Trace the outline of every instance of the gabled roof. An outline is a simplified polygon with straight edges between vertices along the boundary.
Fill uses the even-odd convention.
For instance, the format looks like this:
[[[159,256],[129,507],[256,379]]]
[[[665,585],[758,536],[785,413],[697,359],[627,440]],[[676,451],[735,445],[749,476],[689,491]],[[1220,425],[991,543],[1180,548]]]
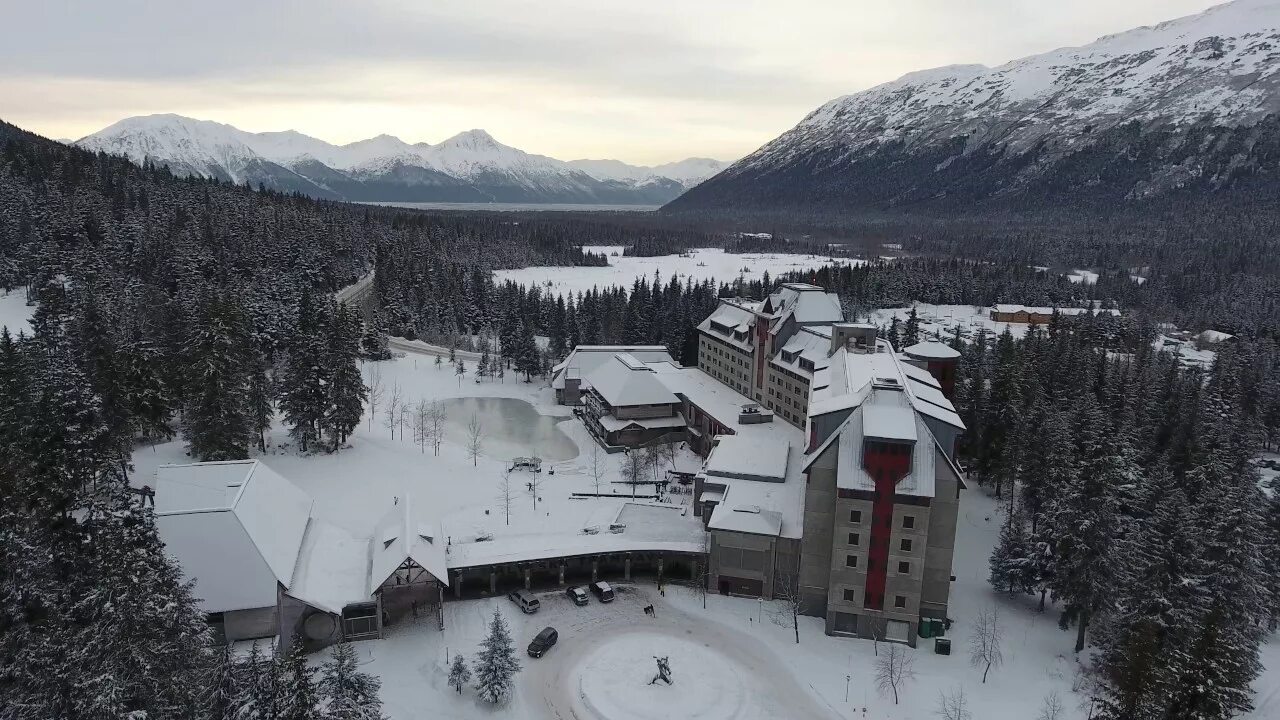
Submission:
[[[593,390],[601,395],[610,405],[616,407],[625,406],[679,403],[679,399],[658,379],[654,370],[627,353],[617,353],[611,361],[604,363],[591,374],[588,380]]]
[[[644,362],[675,362],[665,347],[660,345],[626,346],[619,345],[597,346],[579,345],[560,363],[552,369],[552,389],[564,389],[566,377],[576,377],[585,379],[598,368],[609,361],[618,353],[626,353]]]
[[[243,461],[162,466],[157,472],[157,526],[168,551],[179,559],[186,575],[197,580],[196,596],[202,598],[206,613],[275,605],[275,582],[289,588],[314,504],[310,496],[256,460]]]
[[[927,341],[917,343],[906,348],[903,352],[911,358],[943,360],[960,358],[960,354],[957,350],[943,343],[935,341]]]
[[[708,525],[711,530],[727,531],[772,536],[778,536],[781,530],[782,516],[779,512],[764,509],[754,505],[731,506],[723,504],[716,506]]]
[[[404,497],[388,510],[377,524],[369,544],[371,559],[368,591],[372,593],[395,572],[405,560],[410,560],[427,571],[444,585],[448,585],[446,538],[439,523],[414,510],[412,498]]]

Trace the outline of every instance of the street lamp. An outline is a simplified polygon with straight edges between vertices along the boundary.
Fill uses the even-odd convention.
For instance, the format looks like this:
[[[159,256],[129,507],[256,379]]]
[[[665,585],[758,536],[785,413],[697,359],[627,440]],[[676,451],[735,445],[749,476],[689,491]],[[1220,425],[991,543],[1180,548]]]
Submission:
[[[847,674],[846,677],[846,691],[845,702],[848,703],[849,693],[849,686],[851,678],[851,675]]]
[[[762,615],[763,597],[758,597],[758,612],[757,621],[758,623],[762,621]]]

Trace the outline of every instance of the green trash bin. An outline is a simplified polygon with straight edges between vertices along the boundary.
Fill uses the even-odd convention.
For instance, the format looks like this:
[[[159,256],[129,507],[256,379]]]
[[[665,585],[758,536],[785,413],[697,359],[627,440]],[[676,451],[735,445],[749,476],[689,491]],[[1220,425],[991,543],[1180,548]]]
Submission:
[[[935,641],[935,654],[944,655],[951,655],[951,643],[949,639],[941,638],[937,638]]]
[[[920,638],[926,639],[934,637],[933,627],[933,623],[932,619],[922,618],[919,623],[918,628],[918,634]]]

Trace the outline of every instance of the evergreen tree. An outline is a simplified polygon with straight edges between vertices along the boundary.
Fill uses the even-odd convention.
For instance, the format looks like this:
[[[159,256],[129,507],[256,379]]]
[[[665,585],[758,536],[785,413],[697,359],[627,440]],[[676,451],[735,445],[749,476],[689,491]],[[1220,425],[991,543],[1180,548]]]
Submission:
[[[277,695],[279,702],[277,718],[281,720],[312,720],[317,714],[318,695],[315,680],[316,669],[309,665],[301,642],[297,642],[289,653],[280,661],[279,682]]]
[[[188,375],[192,400],[186,412],[184,430],[192,456],[202,461],[246,459],[252,430],[251,409],[248,402],[251,370],[250,342],[244,316],[238,304],[233,299],[211,296],[203,304],[202,319],[189,341]]]
[[[324,717],[334,720],[381,720],[380,681],[377,677],[359,671],[355,650],[346,642],[334,647],[330,660],[323,665],[318,687]]]
[[[330,439],[332,449],[336,452],[359,424],[363,415],[364,403],[368,396],[368,389],[363,380],[359,366],[357,324],[342,304],[337,304],[329,327],[329,335],[325,358],[328,368],[325,374],[329,379],[326,387],[327,399],[322,421],[323,426]]]
[[[905,325],[902,337],[903,348],[909,347],[921,342],[920,331],[920,323],[916,308],[913,304]]]
[[[460,695],[463,688],[471,678],[471,672],[463,656],[459,654],[455,656],[451,666],[448,680],[449,684],[455,688]]]
[[[990,583],[998,590],[1010,593],[1032,593],[1036,584],[1036,576],[1034,562],[1034,546],[1028,534],[1025,520],[1020,506],[1015,505],[1007,515],[996,546],[990,558]]]
[[[476,687],[480,697],[487,702],[494,704],[505,702],[512,692],[515,673],[520,670],[513,643],[505,620],[496,608],[489,627],[489,633],[483,643],[474,663]]]
[[[329,329],[309,290],[303,292],[298,305],[298,317],[291,346],[285,360],[283,376],[280,385],[280,406],[287,424],[291,426],[290,434],[304,452],[319,444],[324,422],[332,397],[329,390],[331,364],[327,361],[328,347],[326,337],[334,344],[341,331]]]

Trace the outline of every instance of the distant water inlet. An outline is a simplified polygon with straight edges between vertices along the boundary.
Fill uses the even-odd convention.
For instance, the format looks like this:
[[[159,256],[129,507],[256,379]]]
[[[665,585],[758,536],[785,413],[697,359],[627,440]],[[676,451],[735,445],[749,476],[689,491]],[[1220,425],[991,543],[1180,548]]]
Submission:
[[[446,439],[462,447],[467,447],[470,435],[468,427],[473,417],[480,423],[482,439],[482,454],[491,458],[507,460],[517,456],[537,456],[548,462],[570,460],[579,454],[578,446],[558,427],[557,418],[540,414],[533,405],[523,400],[507,398],[455,398],[442,401],[447,411]]]

